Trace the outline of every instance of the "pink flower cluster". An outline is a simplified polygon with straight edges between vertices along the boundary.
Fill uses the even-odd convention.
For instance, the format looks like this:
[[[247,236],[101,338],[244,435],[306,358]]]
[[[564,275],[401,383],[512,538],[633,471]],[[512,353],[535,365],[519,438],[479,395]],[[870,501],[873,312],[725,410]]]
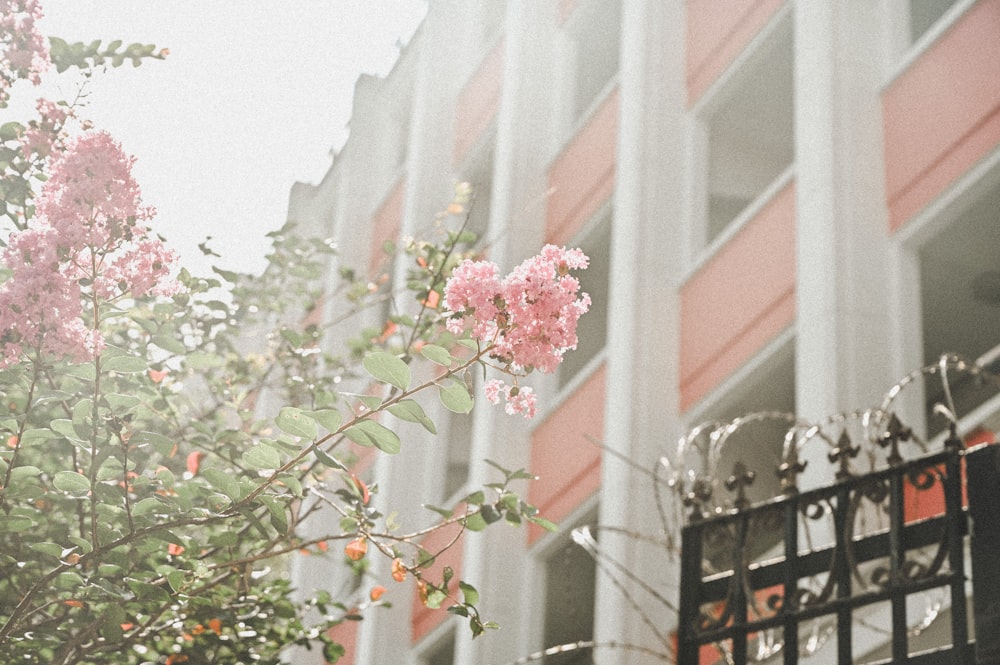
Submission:
[[[72,111],[66,107],[45,99],[38,99],[36,106],[39,118],[30,122],[20,138],[21,151],[26,159],[31,159],[33,155],[38,158],[44,159],[54,152],[59,150],[63,136],[63,128],[68,117],[72,116]]]
[[[484,387],[484,393],[488,401],[492,404],[499,404],[501,394],[505,399],[505,412],[509,415],[521,414],[526,419],[533,418],[537,412],[537,401],[535,393],[531,387],[509,386],[499,379],[490,379]]]
[[[579,293],[580,283],[569,271],[588,267],[588,257],[580,250],[546,245],[539,254],[526,260],[501,280],[499,270],[493,262],[466,260],[455,269],[445,288],[445,304],[452,313],[448,323],[448,329],[458,335],[471,325],[471,335],[481,342],[491,345],[490,354],[509,373],[517,375],[535,370],[550,374],[557,368],[565,352],[577,346],[576,330],[579,317],[590,308],[590,296]],[[502,392],[506,398],[508,411],[531,417],[534,413],[534,393],[528,388],[491,383],[486,397],[496,404]]]
[[[17,79],[27,79],[36,85],[40,83],[40,74],[49,68],[49,52],[45,39],[38,29],[37,23],[43,15],[39,0],[0,0],[0,107],[5,106],[10,94],[9,89]]]
[[[176,257],[158,238],[150,237],[148,228],[138,222],[150,220],[154,210],[142,205],[139,188],[130,171],[134,162],[107,133],[91,133],[72,140],[55,162],[39,196],[36,215],[28,229],[12,234],[0,260],[12,273],[0,287],[0,368],[16,363],[32,348],[61,357],[83,360],[100,351],[104,343],[96,324],[87,325],[84,303],[96,298],[107,301],[129,296],[174,295],[181,287],[169,274]]]

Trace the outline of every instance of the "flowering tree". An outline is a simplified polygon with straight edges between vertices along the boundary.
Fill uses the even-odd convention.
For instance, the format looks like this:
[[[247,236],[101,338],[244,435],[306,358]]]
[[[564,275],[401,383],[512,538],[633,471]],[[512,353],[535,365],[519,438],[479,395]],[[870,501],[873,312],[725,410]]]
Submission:
[[[89,131],[76,104],[40,100],[34,120],[0,126],[0,210],[10,221],[0,258],[0,663],[196,663],[277,662],[284,647],[321,645],[331,663],[344,653],[325,630],[379,600],[384,588],[376,578],[364,604],[323,594],[298,603],[281,571],[285,558],[307,552],[357,563],[372,555],[389,557],[394,581],[414,580],[427,604],[466,617],[475,636],[492,626],[478,615],[476,590],[446,569],[439,580],[427,572],[439,552],[421,548],[421,537],[440,527],[475,532],[502,518],[554,527],[513,490],[527,472],[498,468],[499,480],[412,532],[390,523],[372,501],[377,490],[351,472],[351,444],[394,455],[404,444],[385,415],[436,430],[423,405],[434,394],[450,410],[467,414],[474,402],[462,377],[474,367],[506,377],[486,383],[486,398],[528,418],[535,414],[534,393],[520,382],[534,370],[550,373],[576,341],[575,323],[590,303],[569,271],[587,267],[583,253],[549,246],[501,280],[496,265],[476,258],[461,227],[432,242],[411,242],[404,249],[411,262],[410,300],[358,286],[347,270],[342,294],[353,309],[390,295],[401,302],[384,335],[360,334],[343,357],[322,351],[323,330],[304,316],[322,296],[316,285],[334,251],[327,243],[299,238],[288,228],[274,233],[268,268],[258,277],[217,269],[211,278],[191,276],[149,225],[155,218],[131,172],[134,161],[107,132]],[[0,108],[20,81],[37,82],[52,64],[59,71],[166,56],[150,45],[74,44],[40,37],[38,0],[0,0]],[[338,529],[306,538],[301,525],[322,509],[340,514]],[[267,344],[245,353],[248,331]],[[285,405],[263,414],[260,396]],[[312,625],[304,618],[311,607],[322,617]],[[344,393],[343,385],[361,386],[360,394]]]

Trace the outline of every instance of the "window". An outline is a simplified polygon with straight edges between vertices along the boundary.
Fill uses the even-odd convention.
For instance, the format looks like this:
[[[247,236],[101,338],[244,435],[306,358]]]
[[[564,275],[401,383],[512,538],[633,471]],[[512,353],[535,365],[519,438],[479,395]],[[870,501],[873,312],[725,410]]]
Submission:
[[[597,96],[615,76],[619,67],[621,8],[620,0],[582,0],[567,22],[567,32],[570,42],[572,65],[572,116],[576,121],[589,109]]]
[[[997,211],[1000,207],[1000,184],[995,184],[992,188],[970,201],[956,219],[922,247],[919,253],[923,359],[925,364],[934,364],[943,353],[957,353],[970,361],[994,350],[1000,343],[1000,263],[998,259],[1000,236]],[[978,382],[969,377],[956,377],[951,383],[957,416],[962,417],[996,395],[996,388]],[[947,420],[933,413],[934,404],[945,402],[946,396],[938,378],[933,376],[925,382],[928,434],[932,436],[946,428]]]
[[[438,478],[444,477],[439,500],[443,504],[456,495],[466,484],[468,480],[473,439],[474,418],[472,414],[465,414],[448,412],[446,428],[443,439],[439,435],[438,444],[444,447],[441,473],[436,474]],[[471,390],[473,395],[481,394],[479,386],[481,373],[472,371],[474,385]]]
[[[704,245],[708,245],[726,229],[752,201],[758,197],[794,160],[793,42],[791,21],[787,19],[760,45],[734,77],[709,103],[715,110],[709,112],[706,120],[707,140],[707,181],[706,220]]]
[[[545,648],[593,639],[594,609],[596,593],[596,565],[594,560],[584,548],[567,539],[545,560],[545,594],[544,644]],[[591,653],[589,649],[548,656],[542,662],[546,665],[582,665],[591,663]],[[596,510],[577,525],[596,522]]]
[[[599,354],[605,347],[607,338],[609,282],[610,278],[610,251],[611,229],[613,213],[609,211],[600,220],[597,225],[583,236],[579,246],[590,259],[589,268],[576,274],[581,284],[581,291],[589,294],[592,300],[591,309],[580,318],[577,331],[579,342],[576,350],[567,352],[558,372],[558,384],[561,389]]]
[[[795,413],[794,343],[787,343],[766,358],[762,359],[749,375],[698,416],[693,424],[714,421],[725,424],[736,418],[762,412]],[[784,435],[792,424],[773,419],[766,419],[745,426],[732,435],[721,452],[718,470],[712,474],[724,480],[730,475],[736,462],[741,461],[756,474],[755,482],[747,490],[747,498],[752,502],[762,501],[781,494],[780,482],[775,472],[781,462]]]
[[[482,242],[489,230],[490,214],[492,199],[494,154],[491,147],[478,157],[466,170],[461,179],[469,183],[472,187],[472,198],[469,205],[469,215],[465,229],[476,234],[478,246],[482,246]]]
[[[909,28],[911,41],[916,41],[955,4],[957,0],[909,0],[908,6],[909,10]]]
[[[427,654],[420,658],[420,665],[454,665],[455,639],[454,631],[450,631],[447,636],[439,640],[428,649]]]

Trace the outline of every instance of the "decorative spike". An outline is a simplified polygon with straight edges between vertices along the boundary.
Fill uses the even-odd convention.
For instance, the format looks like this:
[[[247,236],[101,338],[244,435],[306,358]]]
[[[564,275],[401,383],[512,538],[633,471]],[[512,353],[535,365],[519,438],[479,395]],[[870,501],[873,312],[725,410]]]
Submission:
[[[904,426],[894,413],[892,413],[886,431],[876,442],[883,448],[890,447],[890,452],[887,459],[888,463],[893,466],[897,465],[903,461],[899,449],[899,443],[907,441],[912,437],[912,430]]]
[[[737,495],[734,505],[739,510],[743,510],[749,507],[750,503],[746,496],[746,488],[754,483],[755,477],[755,473],[748,470],[742,462],[738,460],[733,467],[733,473],[725,482],[725,488],[731,492],[735,490]]]
[[[839,468],[835,476],[838,481],[852,476],[849,466],[851,460],[859,455],[860,447],[851,445],[851,440],[845,429],[843,430],[838,440],[836,447],[828,453],[828,458],[831,463],[839,463]]]

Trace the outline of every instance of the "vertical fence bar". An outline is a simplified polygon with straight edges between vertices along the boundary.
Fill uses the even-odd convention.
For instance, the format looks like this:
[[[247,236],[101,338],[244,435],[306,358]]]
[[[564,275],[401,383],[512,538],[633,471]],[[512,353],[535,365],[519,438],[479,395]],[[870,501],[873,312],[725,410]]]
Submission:
[[[678,665],[698,665],[699,647],[696,641],[696,624],[701,601],[700,596],[702,578],[703,530],[699,523],[691,523],[682,528],[682,543],[681,582],[678,624]]]
[[[977,665],[995,665],[1000,663],[1000,516],[1000,446],[988,444],[969,451],[966,456],[968,487],[969,511],[972,523],[971,550],[973,585],[973,604],[976,635],[975,657]]]
[[[856,483],[849,486],[845,485],[837,491],[834,510],[835,536],[835,565],[829,574],[836,575],[837,599],[849,599],[852,592],[850,567],[846,555],[851,543],[847,542],[851,539],[850,526],[847,522],[851,491],[851,487],[856,487]],[[837,611],[837,635],[838,665],[853,665],[852,610],[847,603]]]
[[[784,640],[783,653],[783,665],[795,665],[798,661],[799,645],[798,641],[799,623],[797,619],[798,559],[798,525],[799,499],[797,494],[786,497],[784,508],[784,556],[782,612],[784,616],[783,635]]]
[[[748,574],[747,562],[744,555],[747,551],[747,547],[749,512],[741,511],[736,521],[737,533],[737,549],[734,557],[733,574],[733,581],[734,587],[731,601],[733,605],[733,625],[735,629],[732,639],[732,655],[735,663],[747,663],[747,644],[748,638],[746,629],[747,609],[746,578]]]
[[[899,663],[905,662],[908,654],[906,608],[906,596],[903,577],[903,565],[905,561],[906,552],[903,540],[903,531],[905,520],[904,490],[901,471],[897,469],[889,476],[889,506],[890,528],[889,534],[890,550],[890,573],[888,584],[890,591],[892,622],[892,653],[893,661]]]
[[[946,523],[948,546],[949,567],[953,576],[950,586],[952,643],[955,654],[963,653],[969,638],[965,588],[964,544],[962,532],[963,522],[967,519],[963,511],[962,502],[962,490],[961,457],[959,453],[961,441],[953,437],[946,443],[952,453],[945,464],[945,476],[944,483]]]

